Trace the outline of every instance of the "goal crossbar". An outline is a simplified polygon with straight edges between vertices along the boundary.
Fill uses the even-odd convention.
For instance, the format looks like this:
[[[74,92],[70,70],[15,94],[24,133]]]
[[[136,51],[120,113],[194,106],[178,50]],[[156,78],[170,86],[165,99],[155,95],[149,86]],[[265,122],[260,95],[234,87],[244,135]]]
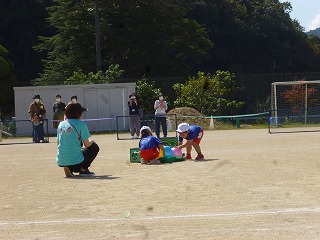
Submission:
[[[311,81],[295,81],[279,82],[275,82],[271,83],[272,86],[277,85],[296,85],[311,84],[320,84],[320,80],[313,80]]]

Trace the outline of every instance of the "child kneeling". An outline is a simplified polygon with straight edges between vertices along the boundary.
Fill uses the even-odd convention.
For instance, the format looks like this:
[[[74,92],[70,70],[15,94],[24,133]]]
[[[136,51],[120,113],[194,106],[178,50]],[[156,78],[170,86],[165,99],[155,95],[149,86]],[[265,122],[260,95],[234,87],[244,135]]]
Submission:
[[[161,162],[157,159],[159,156],[161,150],[163,154],[164,152],[164,148],[161,141],[157,138],[152,135],[152,133],[151,129],[147,126],[143,126],[140,130],[140,134],[141,138],[139,144],[140,153],[141,159],[141,164],[149,164],[147,163],[154,164],[160,164]]]
[[[65,172],[66,177],[70,177],[74,176],[73,172],[79,172],[79,176],[94,176],[94,172],[89,171],[89,168],[96,157],[99,151],[99,146],[95,142],[90,139],[91,135],[85,122],[81,120],[82,118],[83,112],[88,109],[82,107],[79,103],[69,103],[66,108],[65,112],[67,120],[60,122],[60,123],[57,129],[57,143],[58,147],[56,161],[58,166],[63,167]],[[84,146],[82,149],[82,142]]]

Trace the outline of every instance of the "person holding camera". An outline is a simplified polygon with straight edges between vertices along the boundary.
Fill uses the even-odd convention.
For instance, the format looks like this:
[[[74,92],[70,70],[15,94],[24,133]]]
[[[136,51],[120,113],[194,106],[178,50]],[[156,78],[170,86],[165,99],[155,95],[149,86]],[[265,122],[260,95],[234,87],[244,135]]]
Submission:
[[[155,113],[155,126],[156,134],[157,138],[160,138],[160,124],[161,124],[163,132],[163,136],[164,138],[167,137],[167,131],[166,116],[166,112],[168,108],[167,102],[164,99],[164,97],[162,93],[159,94],[159,99],[155,101],[154,105]]]
[[[34,101],[34,102],[30,104],[28,113],[30,114],[30,119],[33,125],[33,143],[43,143],[44,141],[44,119],[46,119],[46,110],[44,104],[40,102],[41,98],[39,94],[37,94],[33,97]]]
[[[129,96],[128,106],[129,108],[129,117],[131,138],[139,138],[140,130],[140,111],[141,107],[136,95],[135,92],[132,92]]]

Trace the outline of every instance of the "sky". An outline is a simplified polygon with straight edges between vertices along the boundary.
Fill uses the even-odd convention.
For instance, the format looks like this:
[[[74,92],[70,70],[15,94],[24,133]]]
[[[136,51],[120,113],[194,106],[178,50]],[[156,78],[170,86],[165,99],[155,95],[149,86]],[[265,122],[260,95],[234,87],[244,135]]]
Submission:
[[[301,26],[305,28],[306,32],[307,31],[313,30],[320,27],[320,0],[280,0],[280,2],[290,2],[292,6],[292,11],[290,14],[291,18],[299,21]]]

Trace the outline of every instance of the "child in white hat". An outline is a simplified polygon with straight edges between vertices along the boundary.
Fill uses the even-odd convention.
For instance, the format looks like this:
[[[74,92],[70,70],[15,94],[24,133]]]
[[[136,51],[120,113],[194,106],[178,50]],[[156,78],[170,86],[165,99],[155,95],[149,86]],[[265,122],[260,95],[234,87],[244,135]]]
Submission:
[[[149,164],[147,163],[154,164],[160,164],[161,162],[157,159],[159,156],[161,149],[164,153],[164,148],[161,141],[157,138],[152,135],[152,133],[151,129],[147,126],[143,126],[140,130],[140,133],[141,139],[139,143],[140,152],[141,160],[141,164]]]
[[[200,126],[194,125],[190,125],[187,123],[181,123],[180,125],[179,123],[177,130],[176,130],[179,134],[179,144],[178,148],[183,149],[181,148],[186,148],[186,159],[192,159],[191,154],[192,146],[196,151],[198,156],[194,159],[197,160],[203,160],[204,156],[201,152],[200,143],[204,133],[202,128]],[[183,139],[187,140],[185,144],[183,144]]]

